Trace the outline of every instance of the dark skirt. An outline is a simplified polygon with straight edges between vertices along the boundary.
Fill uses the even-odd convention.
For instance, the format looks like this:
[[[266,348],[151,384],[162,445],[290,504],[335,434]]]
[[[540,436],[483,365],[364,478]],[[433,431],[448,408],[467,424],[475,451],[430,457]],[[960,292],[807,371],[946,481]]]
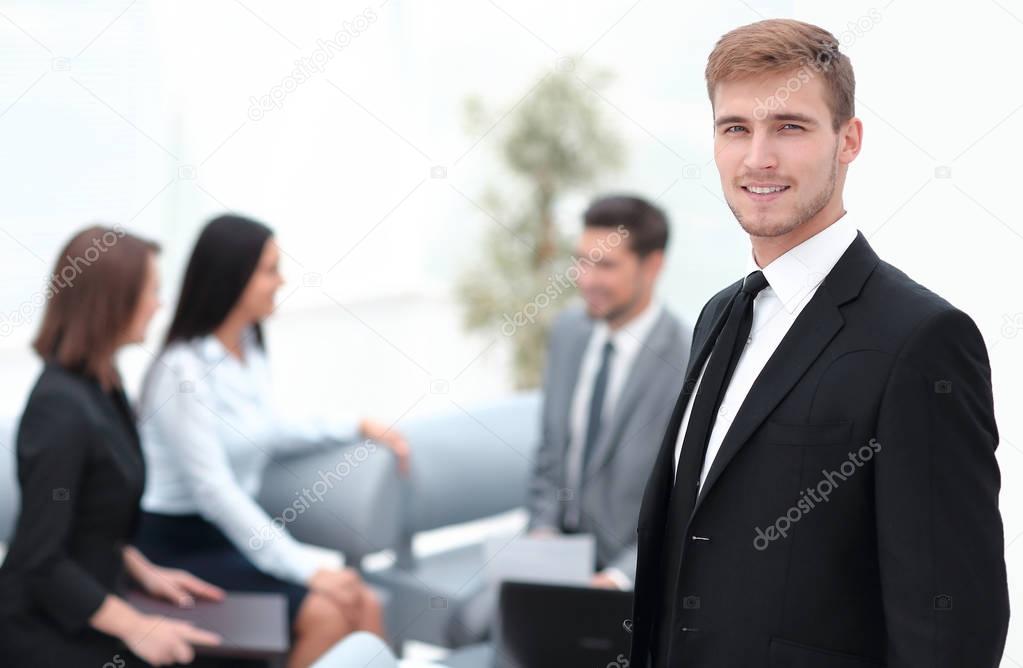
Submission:
[[[202,579],[229,591],[280,593],[287,598],[289,626],[291,632],[298,611],[308,591],[306,587],[278,579],[261,571],[215,526],[198,515],[171,515],[143,512],[134,545],[155,565],[183,569]]]

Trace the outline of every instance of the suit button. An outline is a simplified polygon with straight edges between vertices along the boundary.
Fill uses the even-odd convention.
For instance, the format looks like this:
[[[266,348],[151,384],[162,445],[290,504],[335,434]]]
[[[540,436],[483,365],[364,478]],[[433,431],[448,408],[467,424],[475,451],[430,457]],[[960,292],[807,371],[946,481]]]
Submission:
[[[695,595],[690,595],[683,598],[683,609],[692,610],[700,608],[700,597]]]

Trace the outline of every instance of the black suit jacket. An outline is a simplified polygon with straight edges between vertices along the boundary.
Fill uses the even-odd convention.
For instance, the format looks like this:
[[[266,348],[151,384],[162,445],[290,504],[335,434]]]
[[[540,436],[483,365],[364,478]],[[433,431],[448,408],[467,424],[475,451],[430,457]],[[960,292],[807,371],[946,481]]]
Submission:
[[[122,547],[134,532],[144,481],[144,466],[132,412],[122,391],[104,392],[96,380],[47,363],[31,394],[19,424],[16,445],[21,504],[17,524],[6,559],[0,569],[0,655],[18,665],[68,666],[105,664],[119,648],[114,639],[92,630],[87,623],[107,594],[117,590],[123,571]],[[122,649],[122,661],[130,659]]]
[[[631,665],[697,668],[952,668],[996,668],[1002,655],[1009,615],[1002,526],[998,505],[1000,478],[995,453],[998,437],[993,411],[989,363],[982,335],[969,317],[878,257],[860,232],[793,324],[752,387],[713,462],[686,529],[677,591],[665,591],[664,537],[678,431],[690,393],[713,344],[708,335],[741,285],[741,280],[718,293],[705,306],[697,322],[687,378],[647,486],[638,523],[639,544]],[[671,641],[670,661],[659,656],[658,648]]]

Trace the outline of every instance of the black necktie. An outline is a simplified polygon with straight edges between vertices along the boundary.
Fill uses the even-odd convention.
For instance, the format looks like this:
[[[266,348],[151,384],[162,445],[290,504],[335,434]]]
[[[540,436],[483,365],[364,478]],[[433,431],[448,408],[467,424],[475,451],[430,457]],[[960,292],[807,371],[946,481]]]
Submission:
[[[664,547],[665,587],[663,591],[663,609],[668,618],[662,620],[661,631],[669,635],[673,626],[671,615],[676,605],[677,587],[686,529],[696,503],[700,476],[703,468],[709,438],[720,403],[751,331],[754,297],[769,284],[761,271],[754,271],[747,276],[741,289],[733,298],[727,316],[715,342],[691,409],[670,498]],[[661,643],[669,639],[661,637]]]
[[[592,454],[600,434],[602,419],[602,415],[610,372],[611,359],[615,351],[613,343],[609,340],[603,346],[601,363],[594,382],[589,409],[587,427],[584,444],[580,480],[587,469],[589,459]]]
[[[673,505],[677,494],[695,502],[709,439],[719,407],[750,333],[752,324],[754,297],[769,284],[761,271],[755,271],[747,276],[742,287],[733,300],[725,323],[714,345],[691,410],[676,471],[675,486],[672,493]],[[691,503],[687,510],[692,510]]]

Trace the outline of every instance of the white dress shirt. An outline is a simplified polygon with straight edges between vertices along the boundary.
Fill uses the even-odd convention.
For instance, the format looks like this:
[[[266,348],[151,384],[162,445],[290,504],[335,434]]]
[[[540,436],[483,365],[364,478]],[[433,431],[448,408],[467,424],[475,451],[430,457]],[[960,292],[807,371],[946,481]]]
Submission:
[[[573,396],[570,418],[570,439],[567,453],[566,488],[577,490],[582,479],[582,460],[594,384],[600,367],[605,343],[610,341],[614,348],[611,358],[606,392],[601,413],[601,431],[609,426],[619,397],[638,354],[662,312],[663,307],[659,304],[651,302],[646,308],[617,330],[612,331],[605,320],[600,320],[595,324],[584,353]],[[571,516],[565,519],[571,525],[578,522],[578,504],[571,504],[568,509]]]
[[[699,483],[703,485],[705,479],[736,414],[740,410],[753,384],[791,326],[824,279],[857,236],[857,228],[847,212],[837,221],[783,254],[763,268],[758,266],[751,248],[745,275],[761,269],[769,285],[754,298],[751,333],[727,387],[711,431]],[[675,448],[674,462],[676,471],[693,404],[706,368],[706,361],[684,414]]]
[[[170,345],[153,365],[144,387],[140,404],[140,429],[148,474],[141,507],[147,511],[169,515],[198,514],[218,527],[232,543],[262,571],[285,580],[303,585],[323,563],[322,558],[290,536],[279,519],[273,521],[254,499],[259,490],[263,472],[272,455],[326,447],[358,438],[357,424],[353,419],[297,420],[283,415],[275,406],[266,354],[255,342],[250,330],[243,338],[243,360],[233,357],[214,335]]]
[[[613,332],[603,319],[595,324],[584,353],[571,405],[569,446],[566,455],[566,487],[579,493],[580,483],[583,477],[582,462],[591,399],[594,385],[600,366],[605,343],[610,341],[615,348],[611,357],[607,386],[601,413],[601,430],[609,427],[619,398],[640,350],[645,344],[653,328],[663,312],[663,305],[652,302],[626,324]],[[608,568],[603,572],[614,581],[620,590],[631,588],[633,582],[620,569]],[[581,505],[577,502],[566,506],[565,523],[570,526],[578,526]]]

